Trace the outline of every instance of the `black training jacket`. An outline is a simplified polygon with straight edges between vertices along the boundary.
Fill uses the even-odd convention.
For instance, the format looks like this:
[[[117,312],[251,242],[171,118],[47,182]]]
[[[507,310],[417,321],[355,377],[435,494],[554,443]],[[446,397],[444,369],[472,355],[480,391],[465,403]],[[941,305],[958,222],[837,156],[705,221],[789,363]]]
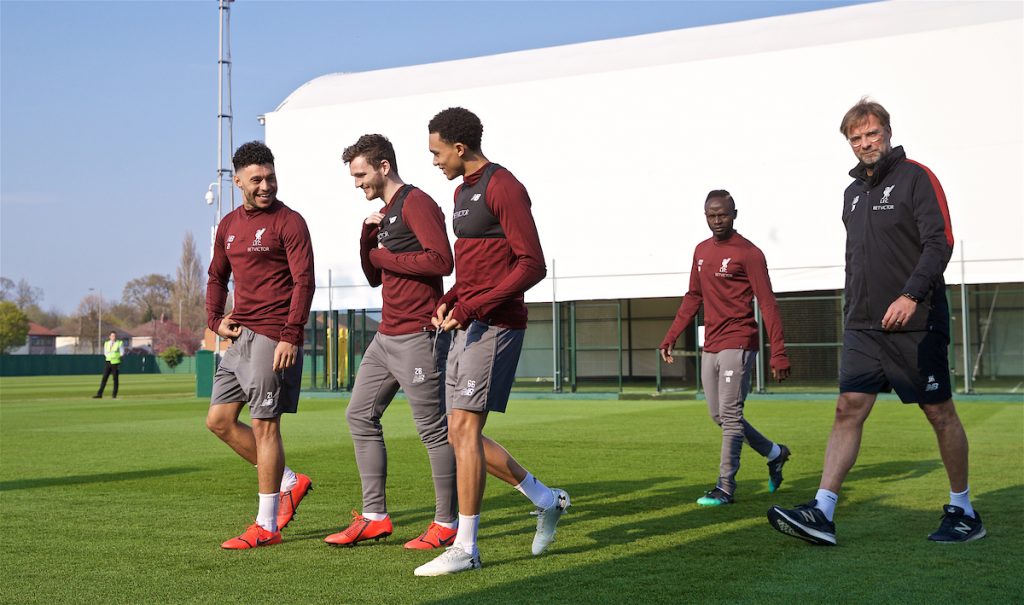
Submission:
[[[943,274],[951,255],[954,242],[946,199],[939,181],[927,167],[907,159],[902,146],[894,148],[878,162],[870,178],[863,163],[849,172],[855,180],[845,191],[843,217],[847,232],[846,255],[845,328],[851,329],[881,330],[881,321],[891,303],[905,292],[920,301],[916,312],[902,329],[939,331],[948,335],[949,312]]]

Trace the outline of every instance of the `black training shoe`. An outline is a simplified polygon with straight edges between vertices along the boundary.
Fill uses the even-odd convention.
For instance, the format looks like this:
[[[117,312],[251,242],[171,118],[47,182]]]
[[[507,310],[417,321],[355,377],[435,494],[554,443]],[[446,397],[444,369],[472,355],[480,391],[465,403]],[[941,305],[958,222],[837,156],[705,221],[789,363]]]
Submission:
[[[836,545],[835,530],[834,523],[828,520],[823,512],[816,507],[816,500],[812,500],[807,503],[798,506],[793,509],[784,509],[778,506],[771,507],[767,514],[770,524],[781,533],[807,541],[813,544],[824,545]]]
[[[702,506],[719,506],[733,503],[734,501],[733,497],[717,486],[715,488],[707,492],[695,502]]]
[[[787,446],[779,444],[781,452],[779,456],[773,460],[767,462],[769,474],[769,480],[768,487],[770,493],[774,493],[783,482],[783,476],[782,471],[783,467],[790,457],[791,451]]]
[[[929,540],[944,543],[970,542],[986,536],[986,531],[982,523],[980,514],[975,510],[975,517],[967,516],[962,508],[954,505],[945,505],[943,509],[943,516],[939,528],[928,537]]]

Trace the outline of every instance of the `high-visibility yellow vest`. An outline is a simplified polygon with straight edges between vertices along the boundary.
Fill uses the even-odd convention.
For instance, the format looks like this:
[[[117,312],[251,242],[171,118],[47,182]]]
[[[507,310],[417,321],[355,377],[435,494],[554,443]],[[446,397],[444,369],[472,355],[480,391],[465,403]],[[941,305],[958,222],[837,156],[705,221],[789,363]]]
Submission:
[[[112,364],[117,364],[121,363],[121,349],[124,343],[120,340],[111,341],[107,340],[104,346],[105,359]]]

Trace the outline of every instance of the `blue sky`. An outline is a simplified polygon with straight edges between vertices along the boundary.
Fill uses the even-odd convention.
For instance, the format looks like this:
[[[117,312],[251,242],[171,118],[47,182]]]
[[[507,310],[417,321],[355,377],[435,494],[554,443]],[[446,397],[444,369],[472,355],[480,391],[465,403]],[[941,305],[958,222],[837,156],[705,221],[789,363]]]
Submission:
[[[202,199],[208,184],[216,179],[218,9],[216,0],[113,2],[56,2],[0,0],[0,274],[16,281],[23,278],[44,291],[43,307],[72,312],[91,287],[101,290],[105,299],[119,299],[126,281],[150,273],[175,274],[185,231],[194,233],[206,269],[213,212]],[[272,110],[301,84],[326,73],[363,71],[655,32],[854,4],[850,1],[592,2],[461,1],[457,2],[298,2],[239,0],[231,9],[235,144],[263,137],[255,116]]]

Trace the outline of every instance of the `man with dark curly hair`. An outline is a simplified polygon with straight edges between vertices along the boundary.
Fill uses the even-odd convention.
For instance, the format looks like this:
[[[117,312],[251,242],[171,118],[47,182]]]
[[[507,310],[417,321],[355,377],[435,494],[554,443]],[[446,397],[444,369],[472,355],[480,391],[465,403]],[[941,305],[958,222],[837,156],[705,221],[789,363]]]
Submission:
[[[277,183],[273,153],[264,143],[253,141],[240,146],[233,158],[235,185],[243,192],[243,205],[225,216],[218,227],[210,266],[206,302],[209,329],[232,341],[215,374],[213,391],[206,426],[244,459],[258,468],[259,506],[256,521],[239,536],[221,544],[224,549],[247,549],[281,543],[281,531],[291,520],[298,505],[312,486],[308,476],[294,473],[286,464],[280,429],[281,414],[297,412],[301,380],[304,331],[314,292],[313,251],[305,219],[277,199]],[[234,305],[231,313],[224,315],[230,277],[234,279]],[[242,408],[248,402],[252,426],[237,421]]]
[[[361,541],[382,539],[392,534],[393,526],[386,505],[387,456],[381,419],[400,387],[407,396],[419,437],[427,449],[435,491],[435,517],[424,533],[404,544],[407,549],[429,549],[449,546],[456,535],[455,457],[448,439],[446,418],[441,400],[444,376],[443,357],[449,337],[432,329],[430,320],[443,292],[442,277],[451,273],[454,265],[442,211],[428,194],[400,179],[393,144],[381,134],[366,134],[341,154],[356,184],[368,201],[381,200],[385,204],[361,222],[360,257],[364,273],[371,287],[382,286],[383,303],[379,328],[363,355],[346,412],[363,492],[362,514],[356,514],[347,529],[327,537],[324,542],[337,546],[353,546]]]
[[[461,176],[464,182],[456,189],[452,228],[458,238],[455,245],[456,283],[440,300],[431,323],[442,330],[454,333],[447,361],[445,395],[449,424],[449,439],[454,449],[457,465],[459,524],[453,545],[435,559],[417,568],[414,575],[431,577],[481,568],[481,558],[476,544],[480,509],[487,472],[506,482],[529,498],[536,508],[537,526],[531,553],[541,555],[554,538],[557,523],[570,502],[566,491],[547,487],[524,468],[501,445],[481,434],[489,412],[505,412],[521,351],[528,318],[523,293],[546,276],[544,258],[526,189],[509,171],[489,161],[481,151],[482,123],[474,113],[458,107],[439,112],[429,123],[429,147],[436,165],[450,181]]]

